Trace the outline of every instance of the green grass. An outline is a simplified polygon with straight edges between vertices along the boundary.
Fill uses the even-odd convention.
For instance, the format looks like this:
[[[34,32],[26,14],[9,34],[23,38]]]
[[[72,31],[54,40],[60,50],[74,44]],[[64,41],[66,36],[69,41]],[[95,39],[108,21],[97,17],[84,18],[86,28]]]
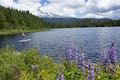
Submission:
[[[0,35],[8,35],[19,34],[23,32],[25,33],[36,32],[40,32],[38,31],[42,32],[40,31],[45,31],[49,29],[44,29],[32,30],[23,30],[17,29],[19,30],[16,29],[14,30],[4,30],[0,31]]]
[[[78,69],[76,65],[77,64],[70,63],[66,61],[60,64],[54,62],[50,57],[46,56],[41,56],[39,52],[35,49],[33,49],[26,51],[19,52],[17,51],[13,48],[10,47],[0,48],[0,80],[56,80],[58,74],[63,73],[65,77],[65,80],[87,80],[88,73],[89,73],[88,69],[85,70],[85,74],[82,74],[81,69]],[[120,68],[118,64],[116,67],[117,70],[113,73],[110,68],[106,68],[106,70],[104,67],[97,64],[95,66],[95,80],[120,80]],[[32,66],[37,66],[33,68]],[[110,66],[112,67],[114,66]],[[115,68],[111,68],[113,69]]]
[[[7,35],[18,34],[24,32],[33,32],[35,30],[13,30],[9,31],[5,30],[7,31],[0,31],[0,35]]]

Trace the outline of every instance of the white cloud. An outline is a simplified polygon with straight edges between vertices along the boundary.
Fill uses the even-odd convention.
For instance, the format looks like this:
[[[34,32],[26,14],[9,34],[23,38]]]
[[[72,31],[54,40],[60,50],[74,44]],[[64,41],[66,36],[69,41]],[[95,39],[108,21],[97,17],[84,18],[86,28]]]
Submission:
[[[62,0],[64,1],[58,0],[49,0],[50,2],[51,3],[44,6],[41,6],[40,9],[42,12],[46,12],[50,13],[48,12],[55,14],[62,15],[60,16],[72,17],[76,17],[76,15],[75,15],[79,10],[82,6],[83,8],[83,4],[85,4],[85,1],[83,0],[75,0],[77,1],[73,0]]]
[[[89,8],[91,10],[98,12],[106,12],[112,10],[120,9],[120,0],[89,0],[87,4],[87,8]]]
[[[14,5],[14,1],[12,0],[0,0],[0,4],[6,7],[10,7],[8,6]]]
[[[117,19],[119,18],[120,20],[120,0],[46,0],[50,3],[47,3],[42,6],[42,3],[40,3],[40,0],[0,0],[0,5],[2,5],[8,7],[13,7],[20,10],[28,10],[32,13],[36,15],[43,15],[48,14],[52,15],[53,14],[61,16],[71,17],[86,18],[110,18]],[[39,14],[38,9],[38,7],[40,12]],[[17,3],[16,3],[13,1],[17,1]]]

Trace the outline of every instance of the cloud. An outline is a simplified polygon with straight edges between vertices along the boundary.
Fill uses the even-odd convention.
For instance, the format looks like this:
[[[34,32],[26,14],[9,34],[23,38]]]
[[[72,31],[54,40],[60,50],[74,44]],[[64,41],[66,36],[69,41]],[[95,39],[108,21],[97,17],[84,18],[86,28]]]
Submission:
[[[45,12],[49,13],[49,12],[51,13],[58,14],[62,16],[76,17],[81,18],[108,18],[117,19],[119,18],[116,18],[120,16],[120,0],[62,0],[64,1],[58,0],[47,0],[51,3],[50,4],[46,4],[46,5],[41,7],[40,10],[45,13]]]
[[[62,0],[47,0],[51,3],[49,4],[44,5],[46,6],[42,6],[38,9],[40,9],[40,11],[50,13],[48,12],[55,14],[57,14],[61,16],[72,17],[76,17],[76,14],[83,5],[84,3],[85,5],[85,1],[83,0],[75,0],[77,1],[73,0],[66,0],[60,1]]]
[[[108,12],[108,11],[120,9],[120,0],[89,0],[87,4],[87,7],[91,10],[95,11],[96,12]]]
[[[12,7],[16,9],[23,10],[28,10],[35,15],[39,15],[46,16],[44,15],[52,16],[53,14],[56,15],[69,17],[86,18],[105,18],[120,19],[120,0],[0,0],[0,5],[2,5],[6,7]]]
[[[116,19],[120,19],[120,0],[89,0],[86,5],[87,8],[85,9],[89,9],[87,11],[89,12],[85,13],[87,14],[83,16],[85,17],[89,17],[92,18],[90,17],[101,18],[107,18]]]

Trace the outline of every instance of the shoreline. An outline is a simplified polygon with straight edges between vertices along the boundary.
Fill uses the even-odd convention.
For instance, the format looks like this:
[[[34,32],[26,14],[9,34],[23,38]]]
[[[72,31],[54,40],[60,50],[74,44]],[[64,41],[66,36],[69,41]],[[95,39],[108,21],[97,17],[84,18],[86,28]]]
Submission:
[[[36,32],[40,32],[48,30],[49,29],[40,29],[36,30],[7,30],[9,31],[6,30],[0,31],[0,36],[9,35],[19,34],[23,32],[26,33]]]

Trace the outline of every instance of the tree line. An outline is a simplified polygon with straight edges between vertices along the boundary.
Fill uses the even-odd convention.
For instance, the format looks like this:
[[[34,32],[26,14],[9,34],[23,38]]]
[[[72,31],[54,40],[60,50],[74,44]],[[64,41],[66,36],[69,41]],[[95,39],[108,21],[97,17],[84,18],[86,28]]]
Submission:
[[[105,18],[101,19],[89,18],[80,19],[76,18],[47,18],[46,22],[47,20],[47,22],[51,23],[52,27],[57,28],[71,27],[69,28],[74,27],[107,27],[105,26],[109,27],[116,26],[120,26],[120,20],[114,20]]]
[[[30,11],[21,11],[15,10],[11,8],[5,8],[1,6],[0,7],[0,30],[6,30],[19,29],[23,29],[21,30],[29,29],[27,30],[32,29],[40,29],[44,28],[45,25],[47,28],[48,24],[49,23],[44,22],[43,19],[33,15],[28,12]]]

